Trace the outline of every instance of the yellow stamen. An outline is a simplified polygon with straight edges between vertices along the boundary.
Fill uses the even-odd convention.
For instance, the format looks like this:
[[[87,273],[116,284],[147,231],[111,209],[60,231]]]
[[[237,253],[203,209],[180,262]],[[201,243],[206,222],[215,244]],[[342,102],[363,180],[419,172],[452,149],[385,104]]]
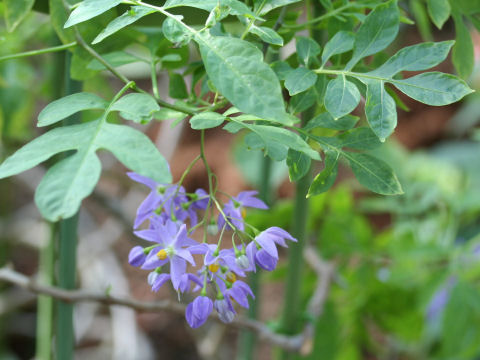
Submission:
[[[226,276],[227,281],[232,282],[230,283],[234,283],[237,279],[235,274],[231,272],[229,272]]]
[[[165,249],[161,249],[163,250],[158,251],[157,256],[159,260],[165,260],[168,256],[167,251]]]
[[[208,267],[209,270],[213,273],[217,272],[218,271],[220,267],[219,264],[213,263],[215,264],[210,264]]]
[[[244,208],[241,209],[241,214],[243,218],[245,218],[247,214],[246,209]]]

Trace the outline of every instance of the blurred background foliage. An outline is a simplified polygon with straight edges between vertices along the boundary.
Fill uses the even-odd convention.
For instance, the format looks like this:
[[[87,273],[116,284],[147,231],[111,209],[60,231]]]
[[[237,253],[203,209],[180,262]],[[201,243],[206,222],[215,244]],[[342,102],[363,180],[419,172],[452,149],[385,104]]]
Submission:
[[[310,242],[323,258],[335,263],[336,271],[323,315],[317,320],[314,350],[308,359],[337,360],[378,359],[480,359],[480,131],[477,126],[480,120],[480,96],[475,94],[459,105],[452,105],[453,114],[434,141],[417,144],[414,149],[406,149],[401,140],[392,139],[374,155],[386,161],[396,170],[405,191],[403,196],[383,197],[364,192],[346,171],[331,191],[311,199],[308,222]],[[55,80],[63,69],[52,54],[0,62],[0,159],[34,136],[34,120],[40,109],[58,96],[60,85]],[[23,211],[33,198],[26,185],[10,179],[0,184],[0,266],[13,262],[30,274],[35,272],[38,243],[18,240],[8,227],[20,218],[38,218],[38,214]],[[33,298],[3,289],[0,294],[0,359],[30,359],[34,352],[35,303]],[[167,49],[168,43],[147,26],[119,32],[117,46],[113,40],[101,53],[110,54],[112,62],[139,63],[121,51],[129,44],[129,52],[140,58],[151,53],[172,55],[164,60],[164,67],[172,80],[176,71],[195,74],[195,65],[184,70],[189,54],[184,49]],[[5,24],[0,20],[0,56],[58,44],[48,16],[34,11],[11,33],[7,33]],[[271,226],[289,227],[294,204],[284,195],[291,191],[286,184],[287,168],[273,163],[271,187],[282,199],[276,201],[269,213],[250,213],[248,221],[261,230]],[[231,157],[245,177],[241,185],[259,186],[262,154],[248,150],[242,141],[231,144]],[[426,17],[424,1],[411,1],[409,5],[423,38],[452,38],[459,24],[449,20],[443,32],[436,33]],[[112,79],[94,75],[100,64],[90,63],[91,73],[75,73],[84,78],[84,89],[90,89],[109,98],[113,92]],[[179,346],[184,355],[164,358],[196,359],[200,355],[187,344],[172,345],[180,340],[162,340],[167,355]],[[302,280],[302,296],[305,307],[316,285],[316,277],[305,264],[306,273]],[[282,283],[287,269],[284,262],[274,273],[262,274],[263,285]],[[148,322],[141,327],[147,338],[154,341],[158,335],[155,323]],[[132,242],[127,240],[127,246],[112,246],[122,266],[126,263],[126,251]],[[480,89],[480,70],[478,62],[468,82],[473,88]],[[116,192],[120,198],[129,186],[123,178],[112,185],[123,189]],[[413,38],[420,41],[419,35],[409,32],[397,41],[407,43]],[[261,299],[263,303],[281,304],[281,296]],[[279,324],[274,315],[266,320],[274,329]],[[124,169],[110,169],[110,180]],[[258,357],[268,359],[272,353],[261,350]],[[475,19],[466,9],[465,16],[476,26]],[[147,353],[138,352],[138,359],[150,358]],[[294,22],[299,13],[292,12],[289,16]],[[183,322],[168,326],[180,327],[184,333]],[[182,119],[170,111],[167,117]],[[87,343],[82,346],[97,346],[99,342]],[[131,46],[133,39],[139,39],[140,44]],[[12,296],[17,300],[14,305],[7,299]],[[0,14],[3,18],[3,3],[0,2]],[[185,342],[193,342],[195,337],[189,336]],[[179,144],[176,152],[186,150]],[[206,82],[202,92],[209,91]],[[474,37],[474,45],[478,46],[478,38]],[[78,54],[77,61],[82,61],[82,54]],[[181,169],[183,163],[172,165]],[[37,226],[29,221],[25,226]],[[338,27],[350,26],[339,22]],[[468,7],[468,0],[460,3]],[[373,61],[381,61],[383,54]],[[304,320],[310,316],[305,310]]]

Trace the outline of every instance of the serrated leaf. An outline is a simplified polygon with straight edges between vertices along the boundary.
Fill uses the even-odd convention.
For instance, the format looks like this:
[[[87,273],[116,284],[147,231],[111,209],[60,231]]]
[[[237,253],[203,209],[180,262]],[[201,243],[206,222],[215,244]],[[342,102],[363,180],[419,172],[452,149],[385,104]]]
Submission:
[[[340,153],[335,151],[325,151],[324,168],[320,173],[316,175],[311,184],[307,194],[307,198],[313,196],[318,195],[325,192],[330,189],[333,185],[336,179],[338,172],[338,164],[340,156]]]
[[[367,16],[356,34],[353,53],[352,57],[346,66],[347,70],[351,69],[361,59],[365,57],[376,53],[384,49],[394,40],[397,35],[399,27],[399,13],[397,4],[397,0],[392,0],[379,5],[371,12]]]
[[[353,33],[345,31],[338,31],[327,43],[324,48],[322,55],[322,66],[324,66],[331,56],[339,54],[344,53],[353,49],[355,39],[355,35]]]
[[[378,68],[369,74],[373,74],[389,78],[401,71],[418,71],[428,69],[444,61],[455,41],[434,42],[427,42],[403,48]]]
[[[382,142],[393,132],[397,124],[397,114],[395,101],[385,90],[383,81],[368,81],[367,86],[365,112],[370,127]]]
[[[116,6],[122,2],[122,0],[84,0],[72,11],[63,28],[67,28],[95,17],[107,11]]]
[[[4,15],[8,33],[9,32],[12,32],[29,13],[33,6],[35,0],[4,0]]]
[[[91,109],[105,109],[108,104],[105,100],[96,95],[91,93],[82,92],[67,96],[49,103],[40,113],[38,117],[38,126],[40,127],[53,124],[70,116],[80,111]]]
[[[218,37],[209,37],[197,36],[196,40],[199,44],[202,58],[204,62],[207,74],[217,89],[242,112],[278,122],[291,123],[286,117],[283,99],[279,82],[274,72],[263,60],[263,56],[260,50],[248,42],[236,38]]]
[[[175,99],[184,99],[188,98],[189,95],[187,89],[183,76],[179,74],[175,73],[170,73],[169,90],[169,96]]]
[[[368,154],[344,152],[343,155],[348,161],[352,169],[355,176],[360,183],[372,191],[384,195],[393,195],[402,194],[403,192],[402,188],[396,176],[388,165],[384,162]]]
[[[134,93],[125,95],[118,100],[110,107],[110,111],[119,111],[121,116],[125,119],[144,124],[152,120],[154,113],[160,110],[159,106],[155,99],[150,95],[146,94]]]
[[[102,54],[102,58],[109,64],[114,67],[120,66],[137,62],[145,62],[145,60],[124,51],[117,51],[105,54]],[[93,70],[104,70],[107,68],[95,58],[88,64],[87,68]]]
[[[173,43],[176,43],[182,46],[186,45],[191,39],[192,35],[190,32],[186,31],[185,27],[181,26],[178,21],[177,21],[172,18],[168,18],[164,20],[162,26],[162,30],[166,38]],[[181,20],[182,16],[176,16]]]
[[[311,38],[304,37],[300,37],[296,39],[296,45],[297,55],[299,59],[302,64],[307,66],[314,61],[315,58],[319,55],[321,51],[321,47],[316,41]]]
[[[105,29],[102,30],[93,41],[92,44],[96,44],[125,27],[133,23],[141,18],[154,12],[155,11],[147,7],[141,6],[133,6],[132,8],[119,17],[110,22]]]
[[[317,75],[312,71],[303,67],[300,67],[291,71],[290,71],[286,77],[285,82],[285,87],[289,92],[290,96],[300,93],[312,87],[316,83],[317,79]]]
[[[310,130],[318,127],[331,129],[338,130],[348,130],[354,127],[356,123],[357,123],[359,119],[357,116],[347,115],[336,120],[327,112],[325,112],[320,114],[314,118],[310,120],[304,128],[306,130]]]
[[[340,146],[343,147],[359,150],[372,150],[379,147],[382,143],[377,136],[370,128],[366,127],[360,127],[348,131],[337,136]]]
[[[451,8],[448,0],[427,0],[427,7],[428,13],[432,21],[438,29],[441,29],[446,21],[450,15]]]
[[[285,157],[289,148],[302,152],[316,160],[320,160],[319,154],[310,147],[298,134],[283,128],[265,125],[247,124],[249,123],[235,121],[234,118],[230,118],[236,125],[233,126],[237,126],[239,125],[253,132],[261,138],[266,148],[265,149],[267,156],[269,153],[269,145],[274,144],[285,149]],[[226,127],[228,131],[230,125],[229,123]]]
[[[461,15],[453,11],[452,15],[454,20],[456,35],[456,42],[453,48],[452,57],[452,61],[459,76],[466,80],[469,77],[473,70],[474,64],[474,52],[472,39],[469,30],[463,20]]]
[[[452,75],[438,72],[428,72],[403,80],[399,80],[391,81],[398,89],[407,95],[416,100],[424,103],[430,105],[438,106],[450,104],[459,100],[473,91],[468,86],[465,82]]]
[[[289,177],[291,182],[295,182],[299,180],[305,176],[308,172],[310,168],[311,164],[311,158],[305,154],[301,152],[291,149],[289,149],[287,155],[286,162],[288,167]]]
[[[330,114],[336,119],[340,118],[350,113],[358,106],[360,99],[360,93],[355,84],[347,80],[344,75],[339,75],[338,77],[330,81],[327,86],[324,102],[325,107]]]
[[[225,120],[225,116],[221,114],[213,112],[204,112],[194,115],[190,120],[191,128],[197,130],[213,128],[218,126],[222,124]]]
[[[283,38],[276,32],[272,29],[267,27],[260,27],[254,25],[250,28],[250,32],[256,35],[264,42],[275,45],[282,46],[283,46]]]

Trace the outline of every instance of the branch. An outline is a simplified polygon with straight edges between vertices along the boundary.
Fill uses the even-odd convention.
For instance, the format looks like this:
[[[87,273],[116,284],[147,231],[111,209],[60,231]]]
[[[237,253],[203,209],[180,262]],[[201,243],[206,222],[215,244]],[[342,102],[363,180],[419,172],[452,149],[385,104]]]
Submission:
[[[32,56],[49,53],[61,51],[77,46],[77,42],[74,42],[63,45],[36,50],[19,53],[3,56],[0,57],[0,62],[2,61],[20,58]]]
[[[0,268],[0,281],[2,281],[13,284],[37,294],[48,295],[56,299],[70,303],[81,302],[95,302],[107,305],[118,305],[132,308],[138,311],[147,312],[169,311],[183,316],[185,312],[185,306],[181,304],[167,300],[163,300],[155,302],[145,302],[130,298],[111,295],[104,293],[94,292],[83,290],[66,290],[52,286],[41,285],[26,276],[8,268]],[[300,350],[304,342],[304,338],[303,334],[290,336],[274,333],[264,324],[260,322],[239,317],[229,324],[232,327],[251,331],[256,333],[261,339],[284,349],[292,351],[296,351]],[[210,316],[216,321],[220,322],[219,317],[214,313]]]

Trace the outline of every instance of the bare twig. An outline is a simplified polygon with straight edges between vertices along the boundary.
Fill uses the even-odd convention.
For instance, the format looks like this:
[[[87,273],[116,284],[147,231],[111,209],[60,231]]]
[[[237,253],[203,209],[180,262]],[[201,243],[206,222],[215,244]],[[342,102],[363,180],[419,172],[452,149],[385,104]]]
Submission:
[[[51,296],[56,299],[71,303],[80,302],[95,302],[107,305],[116,305],[129,307],[138,311],[147,312],[169,311],[181,315],[185,313],[185,306],[176,302],[168,300],[163,300],[155,302],[145,302],[130,298],[111,295],[104,293],[94,292],[83,290],[65,290],[57,287],[41,285],[24,275],[5,267],[0,269],[0,281],[4,281],[21,287],[37,294],[42,294]],[[288,336],[274,333],[264,323],[238,317],[229,325],[235,328],[248,330],[257,333],[260,339],[271,343],[284,349],[292,351],[297,351],[301,348],[304,341],[303,335]],[[216,321],[221,321],[216,314],[212,314],[212,318]]]

